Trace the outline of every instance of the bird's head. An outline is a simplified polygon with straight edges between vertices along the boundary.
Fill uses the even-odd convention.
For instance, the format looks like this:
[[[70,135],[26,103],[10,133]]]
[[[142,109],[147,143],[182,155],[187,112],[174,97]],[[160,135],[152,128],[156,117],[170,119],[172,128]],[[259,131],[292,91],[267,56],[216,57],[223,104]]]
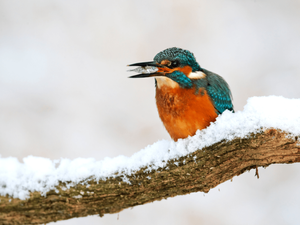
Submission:
[[[205,73],[201,72],[201,68],[197,62],[194,56],[190,51],[181,49],[174,47],[163,50],[154,57],[154,61],[131,64],[128,66],[138,66],[138,68],[130,71],[140,72],[142,74],[134,75],[129,78],[136,78],[155,77],[157,81],[157,85],[160,89],[160,87],[166,85],[171,87],[192,88],[194,79],[201,79],[205,77]]]

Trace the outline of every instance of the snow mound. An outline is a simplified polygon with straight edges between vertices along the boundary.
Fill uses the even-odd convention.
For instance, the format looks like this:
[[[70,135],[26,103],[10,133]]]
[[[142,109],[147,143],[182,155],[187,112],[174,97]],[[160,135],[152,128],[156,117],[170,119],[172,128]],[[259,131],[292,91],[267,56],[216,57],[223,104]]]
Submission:
[[[25,199],[29,197],[29,192],[38,191],[45,195],[50,189],[54,189],[59,182],[71,181],[70,186],[75,185],[92,176],[97,179],[105,180],[108,177],[114,177],[116,172],[124,174],[124,181],[130,183],[126,177],[136,171],[143,167],[152,166],[148,169],[156,169],[166,165],[166,161],[184,156],[204,147],[209,146],[222,140],[232,140],[235,138],[245,138],[251,133],[255,133],[260,132],[261,128],[271,128],[280,129],[296,136],[300,135],[300,99],[288,99],[276,96],[269,96],[267,97],[255,97],[249,98],[244,110],[233,113],[227,110],[217,118],[216,122],[212,123],[208,128],[197,132],[195,136],[184,139],[177,142],[162,140],[150,145],[129,157],[121,156],[113,158],[105,158],[101,161],[97,161],[92,158],[78,158],[73,160],[67,159],[51,160],[46,158],[30,156],[23,159],[23,163],[20,163],[15,157],[0,158],[0,195],[8,195],[16,198]]]

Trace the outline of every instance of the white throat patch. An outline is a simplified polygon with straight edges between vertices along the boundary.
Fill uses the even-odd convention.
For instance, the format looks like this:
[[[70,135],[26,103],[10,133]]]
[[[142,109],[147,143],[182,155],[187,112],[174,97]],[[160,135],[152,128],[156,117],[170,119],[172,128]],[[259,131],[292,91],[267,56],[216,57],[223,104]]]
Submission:
[[[188,78],[193,79],[201,79],[206,77],[206,74],[200,71],[195,71],[197,72],[191,72],[188,76]]]
[[[172,87],[170,88],[175,88],[179,87],[179,84],[171,79],[167,77],[158,76],[160,77],[155,77],[157,81],[157,86],[159,89],[163,87],[163,86]]]

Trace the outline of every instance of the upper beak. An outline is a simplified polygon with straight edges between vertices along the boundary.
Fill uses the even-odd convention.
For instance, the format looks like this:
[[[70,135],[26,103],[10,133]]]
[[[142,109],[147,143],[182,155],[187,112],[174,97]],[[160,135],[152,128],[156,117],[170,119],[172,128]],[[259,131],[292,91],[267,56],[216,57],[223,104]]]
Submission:
[[[149,62],[144,62],[136,63],[128,65],[129,66],[139,66],[143,67],[150,66],[156,67],[160,65],[156,63],[157,62],[151,61]]]
[[[131,76],[128,78],[143,78],[148,77],[161,76],[165,75],[162,73],[157,71],[159,70],[158,67],[163,67],[162,65],[155,63],[157,62],[152,61],[148,62],[144,62],[136,63],[128,65],[129,66],[138,66],[143,68],[138,68],[130,71],[139,72],[143,72],[140,74]],[[147,67],[149,68],[146,68]]]

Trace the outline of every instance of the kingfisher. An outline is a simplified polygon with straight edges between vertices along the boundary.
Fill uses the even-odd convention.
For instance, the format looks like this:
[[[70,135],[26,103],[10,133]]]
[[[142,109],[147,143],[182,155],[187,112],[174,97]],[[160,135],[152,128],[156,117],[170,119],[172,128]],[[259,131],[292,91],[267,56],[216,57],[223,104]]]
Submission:
[[[137,68],[129,71],[139,72],[139,75],[130,76],[130,78],[138,78],[155,77],[155,82],[156,94],[155,98],[159,116],[172,139],[175,141],[195,135],[196,131],[208,127],[210,123],[215,121],[218,116],[226,110],[234,112],[232,101],[232,95],[228,84],[222,77],[201,67],[197,62],[193,53],[183,49],[175,47],[163,50],[155,56],[153,61],[136,63],[127,66],[137,66]]]

